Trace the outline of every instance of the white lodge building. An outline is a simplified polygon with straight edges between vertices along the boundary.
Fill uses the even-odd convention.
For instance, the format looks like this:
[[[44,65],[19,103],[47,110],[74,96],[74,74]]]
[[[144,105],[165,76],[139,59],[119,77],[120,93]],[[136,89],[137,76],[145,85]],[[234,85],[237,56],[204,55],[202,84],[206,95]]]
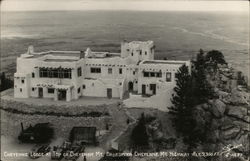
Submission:
[[[154,60],[155,47],[153,41],[148,41],[144,42],[138,41],[134,41],[130,42],[121,42],[121,53],[97,52],[91,51],[88,47],[85,52],[77,51],[50,51],[37,53],[33,51],[33,47],[29,47],[28,52],[17,58],[17,71],[14,75],[14,97],[19,98],[39,97],[42,98],[52,98],[55,100],[64,100],[69,101],[84,96],[116,98],[122,99],[125,93],[130,92],[143,95],[155,95],[167,90],[171,93],[175,84],[175,74],[180,66],[184,64],[190,67],[190,61],[180,61],[158,60]]]

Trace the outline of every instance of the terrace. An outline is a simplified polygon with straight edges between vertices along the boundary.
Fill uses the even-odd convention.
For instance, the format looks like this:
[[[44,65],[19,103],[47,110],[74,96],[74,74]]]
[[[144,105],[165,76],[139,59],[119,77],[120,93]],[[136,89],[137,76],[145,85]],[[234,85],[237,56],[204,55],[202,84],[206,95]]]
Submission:
[[[10,89],[3,92],[1,92],[1,100],[5,100],[18,102],[27,104],[32,105],[38,105],[44,106],[44,107],[53,105],[58,107],[63,106],[71,107],[78,106],[95,106],[107,104],[106,105],[117,103],[121,101],[121,100],[113,98],[112,99],[96,97],[80,97],[79,99],[70,101],[71,102],[63,101],[54,101],[54,99],[52,98],[14,98],[14,93],[13,89]]]

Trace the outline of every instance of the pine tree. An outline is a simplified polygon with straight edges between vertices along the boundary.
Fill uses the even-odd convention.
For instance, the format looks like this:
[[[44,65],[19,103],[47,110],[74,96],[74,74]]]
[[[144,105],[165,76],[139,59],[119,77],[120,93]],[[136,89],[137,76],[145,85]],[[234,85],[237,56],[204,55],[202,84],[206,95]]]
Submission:
[[[213,50],[209,51],[206,55],[206,61],[211,61],[215,63],[217,64],[215,65],[220,64],[227,64],[224,58],[224,56],[220,51],[216,50]]]
[[[206,57],[202,49],[200,49],[200,51],[197,55],[195,65],[195,71],[192,72],[192,76],[196,78],[194,78],[195,90],[195,94],[197,99],[196,104],[198,104],[205,103],[211,96],[212,98],[213,93],[211,89],[211,86],[207,80],[206,75]]]
[[[174,93],[172,96],[171,103],[172,101],[173,106],[169,108],[170,110],[170,114],[176,115],[175,116],[173,119],[174,126],[179,134],[183,134],[184,131],[185,133],[185,128],[186,124],[185,120],[187,119],[187,114],[189,114],[189,110],[188,112],[187,109],[190,104],[189,96],[188,96],[190,92],[189,91],[190,87],[191,77],[189,73],[188,68],[187,66],[183,65],[183,66],[179,68],[178,72],[176,74],[176,86],[174,89]]]
[[[189,72],[187,66],[183,65],[183,66],[179,68],[178,72],[176,74],[176,86],[174,89],[174,94],[172,95],[172,99],[171,99],[173,106],[169,108],[169,113],[173,115],[172,121],[173,125],[177,132],[178,136],[183,137],[183,139],[184,143],[188,145],[188,149],[186,149],[190,152],[195,147],[197,142],[197,138],[195,134],[194,136],[196,126],[196,122],[194,118],[194,110],[195,102],[196,98],[194,94],[194,85],[193,83],[194,81]]]
[[[132,143],[134,147],[144,147],[148,145],[148,140],[149,138],[146,130],[146,126],[144,113],[142,113],[137,125],[135,127],[132,131],[131,137]]]

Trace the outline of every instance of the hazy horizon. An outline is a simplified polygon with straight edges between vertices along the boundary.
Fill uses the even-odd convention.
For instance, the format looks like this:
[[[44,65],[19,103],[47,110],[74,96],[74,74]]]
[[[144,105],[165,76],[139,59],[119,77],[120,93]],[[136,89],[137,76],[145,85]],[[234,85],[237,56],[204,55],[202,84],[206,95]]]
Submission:
[[[249,1],[182,1],[158,0],[154,1],[144,0],[137,0],[133,1],[129,0],[76,0],[69,1],[65,0],[53,0],[55,1],[47,0],[26,0],[22,1],[18,0],[5,0],[1,2],[1,11],[6,11],[4,12],[11,11],[71,11],[78,10],[82,11],[97,10],[102,10],[115,11],[119,10],[140,11],[202,11],[208,12],[210,11],[215,12],[220,11],[225,12],[223,11],[234,12],[249,12]]]

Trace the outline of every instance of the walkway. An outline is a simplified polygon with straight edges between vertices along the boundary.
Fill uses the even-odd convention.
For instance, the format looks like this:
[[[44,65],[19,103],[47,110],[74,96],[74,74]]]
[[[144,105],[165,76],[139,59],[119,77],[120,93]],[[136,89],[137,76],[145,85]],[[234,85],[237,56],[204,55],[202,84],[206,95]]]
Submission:
[[[112,105],[114,106],[110,106],[110,113],[112,116],[113,120],[113,124],[108,135],[102,140],[101,139],[100,145],[103,149],[108,150],[110,149],[111,145],[111,141],[117,137],[118,136],[128,127],[127,122],[128,116],[126,114],[125,109],[121,106],[123,105]]]

